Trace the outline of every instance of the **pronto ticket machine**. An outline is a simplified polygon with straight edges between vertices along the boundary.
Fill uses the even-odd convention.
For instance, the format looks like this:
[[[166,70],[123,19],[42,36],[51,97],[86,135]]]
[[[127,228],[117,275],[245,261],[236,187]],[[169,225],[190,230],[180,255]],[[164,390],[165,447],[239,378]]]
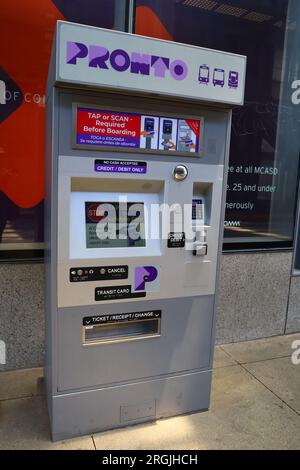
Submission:
[[[53,439],[60,439],[179,414],[209,409],[217,287],[222,238],[227,165],[231,126],[231,108],[243,104],[246,57],[66,22],[58,22],[53,48],[47,91],[46,194],[46,319],[47,353],[46,372],[47,392]],[[199,78],[199,68],[203,65],[208,72],[204,81]],[[229,84],[232,72],[238,78],[235,88]]]

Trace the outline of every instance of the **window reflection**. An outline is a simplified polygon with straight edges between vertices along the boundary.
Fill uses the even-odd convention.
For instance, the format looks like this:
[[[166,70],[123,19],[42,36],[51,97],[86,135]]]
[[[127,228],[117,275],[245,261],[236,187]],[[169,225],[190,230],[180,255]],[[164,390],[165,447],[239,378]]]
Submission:
[[[16,0],[6,3],[0,10],[0,55],[1,59],[0,72],[0,240],[0,255],[6,256],[4,252],[8,250],[38,249],[43,247],[44,152],[44,139],[45,89],[54,29],[57,20],[67,20],[106,28],[125,29],[125,0],[25,0]]]
[[[136,33],[143,34],[214,49],[223,50],[248,56],[245,103],[243,108],[234,110],[233,115],[232,133],[225,227],[226,242],[270,242],[290,246],[292,241],[299,146],[299,138],[290,144],[290,134],[298,130],[298,123],[291,102],[291,85],[284,73],[291,65],[291,61],[287,62],[291,49],[296,50],[292,44],[285,51],[285,39],[300,28],[294,19],[300,18],[299,3],[295,0],[190,0],[181,0],[149,1],[137,0],[136,21]],[[294,59],[299,65],[299,58]],[[289,6],[289,20],[287,20]]]

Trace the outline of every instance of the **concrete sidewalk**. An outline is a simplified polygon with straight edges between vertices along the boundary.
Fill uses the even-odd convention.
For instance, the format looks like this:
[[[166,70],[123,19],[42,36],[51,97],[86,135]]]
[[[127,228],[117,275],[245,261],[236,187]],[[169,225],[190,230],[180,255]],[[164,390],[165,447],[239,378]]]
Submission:
[[[216,347],[212,398],[210,412],[177,417],[146,424],[101,433],[91,436],[54,443],[50,441],[49,425],[43,388],[42,369],[23,370],[0,373],[0,449],[103,449],[107,450],[120,449],[290,449],[300,449],[300,365],[296,366],[291,363],[292,342],[300,339],[300,334]]]

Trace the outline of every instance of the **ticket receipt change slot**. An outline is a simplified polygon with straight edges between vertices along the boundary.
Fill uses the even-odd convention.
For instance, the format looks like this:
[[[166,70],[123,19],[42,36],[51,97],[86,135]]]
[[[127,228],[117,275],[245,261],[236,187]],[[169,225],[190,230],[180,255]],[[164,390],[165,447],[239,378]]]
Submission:
[[[232,108],[243,104],[246,58],[242,56],[65,22],[58,22],[54,41],[47,88],[46,183],[46,366],[45,371],[52,436],[56,440],[175,415],[209,409],[214,340],[216,297],[223,227],[224,203]],[[222,85],[214,86],[212,73],[205,86],[199,79],[199,68],[203,63],[211,70],[222,69],[224,78]],[[236,88],[228,85],[229,75],[234,71],[238,79]]]

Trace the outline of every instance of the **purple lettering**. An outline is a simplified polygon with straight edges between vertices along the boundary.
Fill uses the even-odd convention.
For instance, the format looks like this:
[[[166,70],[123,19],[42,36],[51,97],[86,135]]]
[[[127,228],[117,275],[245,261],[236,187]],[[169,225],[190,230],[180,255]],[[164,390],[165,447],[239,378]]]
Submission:
[[[181,80],[185,79],[188,73],[188,69],[186,63],[180,60],[174,60],[170,65],[170,72],[172,77],[176,80]]]
[[[168,58],[160,57],[156,56],[152,56],[151,59],[151,65],[154,69],[154,76],[156,77],[160,77],[164,78],[165,76],[165,72],[169,67],[169,62],[170,62]]]
[[[86,57],[88,53],[88,49],[84,44],[76,42],[68,41],[67,42],[67,63],[70,64],[76,64],[77,62],[77,58],[82,58]]]
[[[88,57],[88,63],[89,67],[104,69],[108,70],[111,66],[116,72],[123,72],[129,69],[130,73],[139,74],[146,76],[150,76],[150,67],[153,67],[153,77],[165,78],[167,69],[172,78],[176,80],[184,80],[188,74],[188,65],[183,61],[178,59],[171,62],[169,58],[146,54],[138,52],[132,52],[130,57],[126,50],[116,49],[111,52],[106,48],[96,45],[91,45],[88,47],[83,43],[67,41],[67,63],[77,65],[77,59]]]
[[[116,49],[111,53],[110,58],[110,62],[112,67],[116,70],[120,72],[126,71],[129,68],[130,64],[130,58],[128,54],[124,51],[121,49]]]
[[[94,45],[90,45],[92,46],[89,46],[89,67],[98,67],[102,69],[107,69],[109,68],[106,62],[108,60],[109,56],[109,52],[106,48]]]
[[[149,75],[150,73],[150,56],[147,54],[142,54],[133,52],[131,55],[131,65],[130,72],[136,74],[140,73],[143,75]]]

